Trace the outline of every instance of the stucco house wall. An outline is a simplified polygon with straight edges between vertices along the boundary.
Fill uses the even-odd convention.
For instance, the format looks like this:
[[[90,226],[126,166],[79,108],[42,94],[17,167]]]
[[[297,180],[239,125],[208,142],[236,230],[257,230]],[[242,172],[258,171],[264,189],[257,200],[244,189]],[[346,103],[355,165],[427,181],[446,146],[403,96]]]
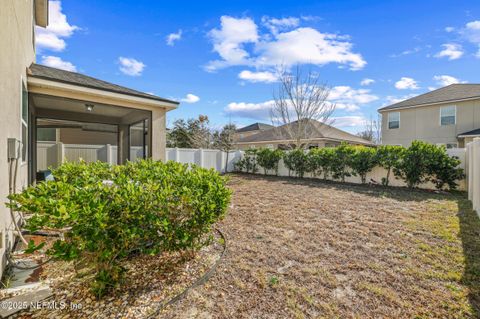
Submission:
[[[22,80],[27,85],[26,67],[35,61],[35,51],[33,35],[33,0],[14,1],[2,1],[0,13],[0,35],[2,51],[0,55],[0,108],[2,116],[0,116],[0,203],[0,273],[1,277],[6,263],[5,254],[7,250],[13,244],[12,222],[9,211],[4,204],[9,191],[8,184],[7,138],[16,138],[21,140],[21,104]],[[19,163],[19,169],[17,181],[17,189],[20,190],[27,185],[28,163]]]
[[[408,107],[401,109],[395,109],[381,112],[382,116],[382,144],[409,146],[413,140],[421,140],[435,144],[458,143],[458,147],[464,147],[464,140],[457,140],[458,135],[465,132],[480,128],[480,99],[473,100],[438,104],[427,106]],[[440,110],[442,106],[449,106],[456,105],[456,125],[440,125]],[[400,127],[396,129],[388,129],[388,114],[393,112],[400,112]]]

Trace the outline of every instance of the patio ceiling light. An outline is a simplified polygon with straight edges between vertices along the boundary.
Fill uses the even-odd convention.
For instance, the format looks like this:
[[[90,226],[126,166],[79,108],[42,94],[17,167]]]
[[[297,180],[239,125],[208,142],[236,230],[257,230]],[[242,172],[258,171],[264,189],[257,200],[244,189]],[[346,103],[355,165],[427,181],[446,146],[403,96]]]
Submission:
[[[86,109],[88,112],[92,112],[94,107],[94,105],[92,104],[85,104]]]

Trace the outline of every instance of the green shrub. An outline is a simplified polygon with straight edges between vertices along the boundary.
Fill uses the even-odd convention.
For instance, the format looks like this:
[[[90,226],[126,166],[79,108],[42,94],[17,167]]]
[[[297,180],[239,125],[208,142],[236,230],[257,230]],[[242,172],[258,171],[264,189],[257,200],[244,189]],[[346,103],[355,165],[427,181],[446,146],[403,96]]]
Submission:
[[[403,155],[405,148],[401,146],[389,145],[382,145],[377,148],[377,160],[379,165],[387,170],[386,177],[382,178],[382,185],[388,186],[391,172],[393,168],[397,167]]]
[[[295,149],[284,154],[283,158],[285,166],[289,169],[289,174],[290,176],[290,171],[294,171],[297,176],[298,177],[303,178],[306,171],[307,173],[308,169],[307,156],[306,154],[303,150],[299,149]]]
[[[371,171],[378,163],[377,160],[377,156],[376,149],[369,147],[358,146],[360,147],[356,147],[351,159],[350,164],[353,171],[361,177],[361,183],[364,184],[366,183],[366,177],[367,173]]]
[[[355,171],[351,170],[352,161],[355,151],[354,147],[346,143],[342,143],[339,147],[334,148],[333,157],[331,162],[330,167],[332,174],[332,178],[339,179],[343,182],[345,182],[345,177],[355,176]]]
[[[308,171],[313,173],[314,176],[318,176],[323,175],[323,179],[326,180],[330,173],[331,164],[334,158],[335,148],[325,147],[323,148],[318,148],[310,150],[307,156],[308,164]]]
[[[194,250],[203,246],[208,240],[208,233],[214,223],[224,216],[230,199],[230,191],[226,188],[224,179],[215,171],[173,162],[163,163],[150,160],[143,160],[113,167],[103,163],[66,163],[53,171],[54,181],[42,182],[28,188],[18,194],[10,196],[13,208],[31,214],[27,221],[26,228],[32,231],[44,228],[67,229],[64,240],[57,240],[47,253],[61,260],[72,260],[84,264],[95,273],[91,288],[97,296],[101,296],[122,282],[124,270],[121,261],[133,252],[144,254],[156,254],[163,251]]]
[[[464,176],[463,169],[457,167],[461,163],[458,157],[452,157],[447,154],[445,146],[434,146],[431,150],[429,156],[429,160],[427,166],[427,171],[430,177],[430,181],[435,184],[437,189],[443,189],[446,184],[450,190],[454,190],[458,187],[457,180],[461,180]]]
[[[283,156],[283,152],[282,151],[278,149],[274,150],[267,148],[263,148],[258,150],[257,155],[257,161],[258,165],[262,167],[264,170],[264,174],[266,175],[268,170],[272,170],[275,171],[275,174],[278,175],[278,168],[279,162]]]

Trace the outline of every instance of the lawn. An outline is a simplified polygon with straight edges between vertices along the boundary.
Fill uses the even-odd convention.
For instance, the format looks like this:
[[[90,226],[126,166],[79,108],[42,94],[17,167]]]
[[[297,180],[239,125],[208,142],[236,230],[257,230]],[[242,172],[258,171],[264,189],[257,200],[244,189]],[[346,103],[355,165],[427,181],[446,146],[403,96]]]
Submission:
[[[206,284],[191,291],[187,297],[165,311],[163,315],[170,318],[307,318],[336,317],[377,318],[381,317],[410,318],[476,318],[480,303],[480,221],[463,194],[439,194],[431,192],[329,183],[319,181],[244,175],[231,175],[229,185],[234,193],[228,215],[219,225],[227,239],[227,254],[216,273]]]

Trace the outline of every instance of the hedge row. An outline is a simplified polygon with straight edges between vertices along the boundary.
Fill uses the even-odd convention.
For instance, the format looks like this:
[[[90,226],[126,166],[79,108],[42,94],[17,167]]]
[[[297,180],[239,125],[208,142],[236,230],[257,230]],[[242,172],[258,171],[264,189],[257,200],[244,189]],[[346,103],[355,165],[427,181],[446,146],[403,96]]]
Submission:
[[[93,291],[96,295],[101,296],[122,282],[124,270],[122,266],[122,260],[130,256],[133,252],[141,254],[156,254],[164,251],[193,250],[205,245],[211,226],[225,214],[230,198],[230,192],[227,188],[224,179],[215,171],[173,162],[162,163],[150,160],[141,160],[123,165],[113,166],[100,162],[90,163],[66,163],[53,171],[54,180],[39,183],[11,197],[13,209],[29,213],[26,228],[32,231],[40,229],[67,229],[64,240],[57,240],[48,253],[57,259],[71,261],[84,265],[94,273],[92,284]]]
[[[274,171],[277,175],[279,162],[282,158],[285,165],[289,170],[289,176],[292,172],[298,177],[303,177],[306,173],[310,173],[314,176],[321,176],[325,179],[330,178],[344,182],[346,177],[353,176],[360,176],[362,183],[366,183],[366,175],[377,166],[385,168],[387,172],[381,183],[388,187],[392,172],[396,177],[401,179],[411,188],[418,187],[421,183],[432,182],[439,190],[448,187],[451,191],[458,186],[457,182],[464,177],[463,170],[458,167],[460,160],[456,157],[452,157],[448,155],[444,146],[438,146],[420,141],[415,141],[407,148],[400,146],[383,145],[376,148],[359,146],[352,146],[344,143],[334,148],[327,148],[313,149],[309,151],[295,150],[285,152],[280,150],[262,149],[249,149],[245,151],[245,156],[235,165],[238,171],[256,173],[259,167],[263,167],[265,175],[268,171]]]

